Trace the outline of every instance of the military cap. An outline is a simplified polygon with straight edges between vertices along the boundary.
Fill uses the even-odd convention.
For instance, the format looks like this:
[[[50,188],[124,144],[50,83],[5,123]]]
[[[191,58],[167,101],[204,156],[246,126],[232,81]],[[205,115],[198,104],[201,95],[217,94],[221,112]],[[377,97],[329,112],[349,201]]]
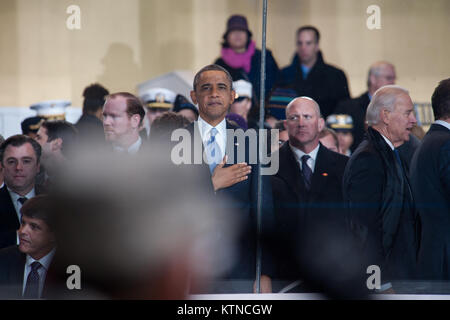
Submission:
[[[50,101],[45,101],[34,104],[29,107],[37,112],[37,116],[43,117],[47,120],[65,120],[65,108],[71,105],[71,101],[59,100],[48,100]]]
[[[142,95],[141,99],[145,105],[149,108],[164,108],[168,110],[173,108],[176,96],[176,93],[171,90],[164,88],[151,88]]]
[[[346,114],[333,114],[328,116],[326,120],[326,124],[328,127],[333,129],[337,131],[351,131],[353,128],[353,120],[351,116]]]

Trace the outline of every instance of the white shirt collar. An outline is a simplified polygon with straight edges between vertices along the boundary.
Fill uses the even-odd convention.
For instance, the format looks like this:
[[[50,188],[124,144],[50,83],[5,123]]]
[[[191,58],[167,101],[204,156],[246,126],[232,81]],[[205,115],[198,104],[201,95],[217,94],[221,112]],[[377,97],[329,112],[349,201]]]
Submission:
[[[129,147],[128,148],[126,152],[129,154],[136,154],[139,150],[142,144],[142,140],[140,136],[138,136],[138,138],[135,143],[134,143]],[[118,152],[125,152],[125,150],[123,147],[117,146],[113,146],[114,150]]]
[[[10,195],[15,209],[20,223],[21,219],[21,215],[20,210],[22,206],[22,203],[19,202],[18,199],[24,197],[25,197],[28,199],[30,199],[34,197],[35,195],[35,190],[34,186],[33,189],[28,193],[24,196],[22,196],[13,191],[8,187],[7,188],[7,189]]]
[[[317,146],[317,147],[307,154],[302,151],[299,149],[293,146],[289,143],[289,145],[295,156],[300,165],[301,170],[302,168],[302,164],[301,157],[305,155],[309,155],[310,157],[307,161],[308,164],[313,172],[314,172],[315,165],[319,148],[320,148],[320,142]]]
[[[442,120],[437,120],[433,123],[435,124],[438,124],[443,126],[447,128],[449,131],[450,129],[450,123],[447,122]]]
[[[390,140],[386,138],[383,134],[380,133],[381,135],[392,150],[396,149],[394,147],[394,146]]]
[[[41,265],[48,271],[49,268],[52,260],[55,253],[56,248],[53,248],[47,255],[38,260],[33,259],[32,257],[27,254],[26,257],[26,265],[31,268],[31,264],[36,261],[40,262]]]
[[[39,297],[41,297],[46,277],[47,273],[56,250],[54,247],[47,255],[38,260],[33,259],[30,255],[26,255],[26,261],[24,269],[24,276],[22,288],[22,293],[24,293],[26,288],[26,284],[28,276],[32,270],[31,265],[33,262],[37,261],[43,266],[37,270],[37,271],[39,275]]]
[[[216,140],[218,144],[222,154],[223,156],[225,153],[227,140],[226,129],[226,122],[225,117],[219,124],[215,126],[218,132],[216,135]],[[211,136],[210,132],[213,127],[199,116],[197,122],[198,128],[200,132],[201,138],[205,146]]]
[[[11,197],[13,201],[13,202],[17,202],[19,198],[26,197],[28,199],[33,198],[35,195],[35,190],[34,186],[30,191],[29,193],[28,193],[24,196],[22,196],[13,191],[8,187],[7,188],[8,192],[9,192]]]

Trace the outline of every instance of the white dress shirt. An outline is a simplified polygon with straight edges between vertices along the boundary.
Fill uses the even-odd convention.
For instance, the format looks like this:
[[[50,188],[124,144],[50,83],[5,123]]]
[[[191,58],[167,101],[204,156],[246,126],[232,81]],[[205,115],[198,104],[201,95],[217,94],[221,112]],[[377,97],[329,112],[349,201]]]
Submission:
[[[139,150],[142,144],[142,140],[140,136],[139,136],[137,141],[134,143],[126,150],[122,147],[118,146],[115,146],[113,147],[114,151],[121,153],[125,153],[125,152],[131,155],[132,155],[136,154]]]
[[[394,147],[394,146],[390,140],[380,133],[381,135],[392,150],[396,149]]]
[[[219,146],[221,152],[222,158],[224,157],[226,150],[227,137],[226,134],[226,120],[224,119],[215,127],[218,131],[215,137],[215,139]],[[199,116],[197,123],[198,127],[204,147],[206,148],[207,144],[211,137],[211,130],[213,127]]]
[[[437,120],[433,123],[435,124],[438,124],[443,126],[447,128],[449,131],[450,129],[450,123],[447,122],[442,120]]]
[[[20,224],[21,222],[21,216],[20,210],[22,206],[22,204],[19,200],[19,198],[25,197],[28,199],[30,199],[34,197],[35,195],[35,188],[32,189],[29,193],[24,196],[22,196],[18,194],[11,190],[12,189],[7,188],[8,191],[12,200],[19,222]],[[17,233],[16,238],[16,244],[19,244],[19,238]]]
[[[289,145],[295,156],[300,166],[300,169],[303,170],[302,165],[302,156],[307,155],[311,156],[310,157],[307,161],[308,166],[311,168],[312,173],[314,173],[315,166],[317,155],[320,145],[319,143],[316,148],[309,153],[307,154],[295,147],[290,144]]]
[[[46,275],[50,266],[52,260],[55,253],[55,249],[54,247],[47,255],[42,258],[38,260],[33,259],[32,257],[28,255],[26,256],[26,260],[24,272],[24,277],[22,294],[24,294],[26,286],[27,279],[29,274],[31,271],[31,264],[36,261],[38,261],[41,265],[41,266],[37,271],[39,275],[39,298],[41,297],[44,284],[45,283]]]

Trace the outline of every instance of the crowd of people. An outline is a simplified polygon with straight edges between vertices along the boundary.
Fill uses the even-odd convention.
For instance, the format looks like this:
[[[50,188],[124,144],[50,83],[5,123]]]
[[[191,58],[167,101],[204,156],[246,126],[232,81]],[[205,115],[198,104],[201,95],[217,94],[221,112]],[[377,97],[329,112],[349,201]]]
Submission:
[[[265,98],[267,103],[263,128],[258,122],[260,91],[260,50],[256,49],[245,16],[235,15],[228,20],[220,58],[196,72],[190,99],[167,88],[152,88],[139,97],[127,92],[111,93],[100,84],[92,84],[84,90],[83,113],[77,124],[35,116],[22,122],[23,134],[8,137],[0,145],[1,176],[0,203],[0,298],[184,298],[186,293],[202,292],[206,279],[261,279],[257,286],[261,292],[272,292],[275,281],[302,281],[297,290],[323,292],[335,297],[364,297],[370,290],[366,287],[368,266],[379,266],[384,290],[397,280],[449,280],[450,210],[450,79],[441,80],[431,98],[435,121],[424,137],[415,135],[417,123],[409,91],[395,84],[395,68],[391,63],[380,61],[370,66],[367,81],[368,91],[351,100],[345,72],[325,63],[319,47],[320,33],[314,26],[303,26],[296,31],[297,50],[290,65],[280,70],[270,51],[267,55]],[[67,267],[74,265],[82,270],[82,289],[74,290],[67,285]],[[258,170],[258,161],[265,155],[278,164],[276,174],[264,175]],[[278,140],[274,145],[260,139],[264,129],[270,132],[269,138]]]

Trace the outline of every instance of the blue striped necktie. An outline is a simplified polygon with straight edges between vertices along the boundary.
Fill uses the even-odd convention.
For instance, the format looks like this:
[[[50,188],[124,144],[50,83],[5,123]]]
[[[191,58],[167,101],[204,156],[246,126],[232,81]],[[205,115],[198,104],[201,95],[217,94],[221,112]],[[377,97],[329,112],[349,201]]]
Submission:
[[[213,127],[210,131],[210,138],[207,143],[206,150],[210,171],[212,173],[217,165],[222,161],[221,152],[220,153],[220,148],[216,140],[216,136],[218,132],[218,130],[217,129]]]

